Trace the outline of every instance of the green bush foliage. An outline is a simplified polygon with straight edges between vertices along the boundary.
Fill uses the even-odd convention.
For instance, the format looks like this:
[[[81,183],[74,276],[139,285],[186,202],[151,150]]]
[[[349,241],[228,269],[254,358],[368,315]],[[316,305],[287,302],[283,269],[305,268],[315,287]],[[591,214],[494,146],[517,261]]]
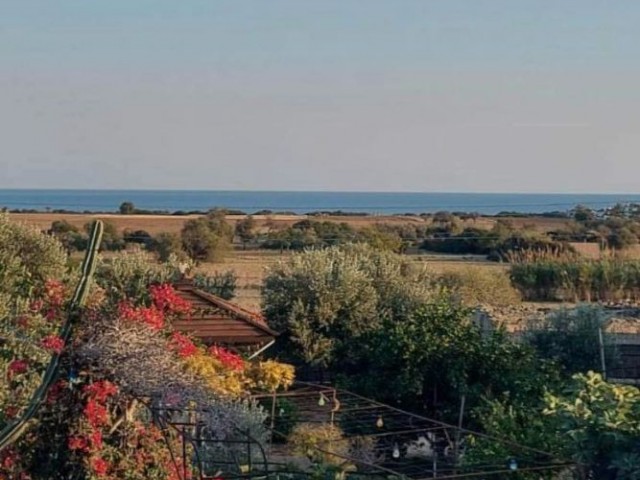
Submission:
[[[67,254],[61,243],[53,237],[45,235],[33,228],[11,221],[8,214],[0,213],[0,296],[15,304],[18,299],[26,299],[39,289],[43,288],[46,280],[64,278],[67,270]]]
[[[216,272],[213,274],[199,274],[195,275],[193,281],[195,286],[202,290],[227,300],[234,299],[237,286],[237,277],[234,271],[227,271],[225,272]]]
[[[576,258],[561,258],[549,257],[517,262],[511,265],[510,274],[514,286],[519,289],[525,299],[535,301],[543,300],[594,301],[613,302],[625,300],[632,300],[637,301],[640,297],[640,261],[617,258],[606,258],[598,260],[592,260]]]
[[[444,285],[466,306],[473,307],[484,305],[495,306],[507,306],[521,303],[521,295],[512,285],[508,272],[500,268],[493,268],[474,266],[470,266],[458,270],[442,274],[438,280]]]
[[[589,371],[601,371],[601,363],[599,331],[605,328],[608,317],[601,307],[585,305],[574,309],[564,309],[551,313],[540,320],[533,321],[528,323],[524,338],[526,342],[536,349],[540,357],[554,362],[562,368],[563,372],[569,375]],[[616,361],[615,346],[607,342],[604,346],[608,366],[614,366]],[[608,337],[603,336],[603,342]]]
[[[361,229],[357,229],[345,222],[340,223],[325,221],[302,220],[285,229],[270,232],[262,242],[261,247],[267,249],[291,250],[298,251],[317,248],[324,248],[352,243],[361,243],[368,244],[377,249],[398,252],[402,251],[404,244],[403,239],[394,229],[379,225],[375,225]]]
[[[581,478],[594,478],[606,480],[637,480],[640,475],[640,390],[632,386],[615,385],[605,382],[599,374],[589,373],[575,375],[574,380],[562,394],[556,395],[550,393],[546,395],[546,415],[556,418],[560,423],[560,427],[556,433],[566,438],[565,448],[568,454],[582,466]]]
[[[271,326],[282,334],[278,343],[282,352],[296,360],[315,365],[326,366],[338,358],[343,363],[348,357],[353,344],[364,334],[379,327],[385,315],[397,318],[405,317],[432,296],[430,277],[424,269],[418,267],[406,258],[392,253],[379,251],[365,245],[349,245],[296,254],[272,268],[268,272],[263,285],[263,311]]]
[[[197,219],[190,220],[185,223],[181,232],[181,237],[183,249],[191,259],[198,261],[218,261],[224,258],[230,249],[233,238],[233,229],[226,221],[224,212],[219,210],[213,210],[205,216]]]

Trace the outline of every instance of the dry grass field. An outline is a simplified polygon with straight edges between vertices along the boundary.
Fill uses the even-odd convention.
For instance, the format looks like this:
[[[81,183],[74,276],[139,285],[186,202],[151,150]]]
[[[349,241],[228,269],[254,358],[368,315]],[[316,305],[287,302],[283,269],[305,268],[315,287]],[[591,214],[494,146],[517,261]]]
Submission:
[[[74,214],[43,213],[13,213],[10,218],[35,226],[40,229],[47,230],[55,220],[64,220],[79,228],[95,219],[99,219],[114,224],[119,231],[130,230],[144,230],[153,235],[163,232],[179,232],[186,221],[198,217],[197,215],[178,216],[166,215]],[[405,224],[431,225],[431,218],[407,216],[317,216],[311,217],[304,215],[259,215],[254,217],[259,228],[265,228],[270,225],[276,228],[283,228],[304,219],[311,218],[318,221],[343,222],[357,228],[381,223],[398,225]],[[509,218],[515,228],[532,228],[543,232],[560,228],[566,224],[565,219],[545,218]],[[481,217],[475,220],[467,220],[462,225],[490,229],[498,220],[493,217]],[[226,219],[233,224],[245,217],[240,215],[230,215]]]

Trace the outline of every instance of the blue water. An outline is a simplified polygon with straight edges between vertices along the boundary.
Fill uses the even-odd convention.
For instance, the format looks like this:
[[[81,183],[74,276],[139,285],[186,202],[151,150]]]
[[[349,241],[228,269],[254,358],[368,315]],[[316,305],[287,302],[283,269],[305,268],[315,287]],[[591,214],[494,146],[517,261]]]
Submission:
[[[26,190],[0,189],[0,208],[5,207],[9,209],[61,210],[99,212],[113,212],[118,210],[120,204],[125,201],[133,202],[137,208],[149,210],[178,211],[207,210],[216,207],[241,210],[250,213],[265,209],[277,212],[287,211],[297,213],[341,210],[347,212],[364,212],[372,214],[430,213],[443,210],[452,211],[477,212],[483,214],[494,214],[504,211],[516,211],[524,213],[535,213],[568,210],[580,203],[595,209],[601,209],[619,203],[640,203],[640,194],[515,194],[465,193],[401,193],[349,192],[292,192],[242,191],[167,191],[135,190]]]

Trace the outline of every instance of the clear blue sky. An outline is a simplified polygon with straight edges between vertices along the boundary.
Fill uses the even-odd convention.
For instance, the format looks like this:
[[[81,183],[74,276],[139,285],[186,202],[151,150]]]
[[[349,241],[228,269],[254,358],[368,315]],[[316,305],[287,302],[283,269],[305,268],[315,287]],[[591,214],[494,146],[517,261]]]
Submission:
[[[550,0],[353,0],[230,0],[0,0],[0,188],[136,188],[413,191],[637,192],[640,179],[640,1]]]

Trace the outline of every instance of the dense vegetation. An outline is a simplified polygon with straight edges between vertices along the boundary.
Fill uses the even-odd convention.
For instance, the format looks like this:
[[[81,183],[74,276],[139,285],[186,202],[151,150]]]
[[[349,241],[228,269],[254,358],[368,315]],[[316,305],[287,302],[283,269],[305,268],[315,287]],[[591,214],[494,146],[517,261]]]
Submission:
[[[215,436],[215,443],[200,452],[212,475],[237,469],[258,451],[238,444],[246,433],[261,443],[267,442],[266,415],[260,407],[245,400],[248,389],[269,392],[288,386],[293,380],[293,368],[274,362],[249,361],[219,346],[209,348],[171,328],[173,319],[190,313],[192,306],[175,293],[169,282],[181,274],[173,263],[157,264],[145,253],[119,254],[99,263],[83,309],[73,311],[73,323],[69,324],[70,301],[77,275],[69,266],[63,247],[54,238],[10,221],[0,214],[0,376],[0,431],[5,442],[5,427],[12,428],[33,405],[38,405],[36,418],[27,424],[27,432],[0,448],[0,478],[10,480],[90,479],[169,480],[191,477],[191,465],[184,456],[176,457],[167,447],[172,444],[175,453],[179,448],[177,431],[164,428],[148,411],[149,404],[180,409],[189,406],[206,412],[205,430]],[[56,380],[41,404],[35,404],[33,398],[55,357],[58,366]],[[71,340],[61,333],[62,324],[73,326]],[[198,281],[213,288],[221,285],[202,278]],[[191,455],[190,446],[183,455]],[[233,286],[222,282],[228,290]]]
[[[635,447],[640,441],[640,414],[632,400],[640,395],[636,388],[611,386],[589,371],[601,368],[597,336],[606,318],[596,306],[562,312],[531,325],[518,343],[502,330],[487,330],[476,324],[471,310],[436,277],[406,262],[403,257],[362,246],[348,246],[298,254],[272,269],[264,282],[264,310],[271,324],[282,332],[280,357],[296,363],[301,371],[314,372],[367,396],[451,422],[457,421],[462,404],[467,426],[581,463],[573,478],[638,479],[640,474]],[[504,446],[484,437],[474,438],[465,458],[470,465],[509,457]],[[552,478],[543,473],[521,474],[511,478]],[[615,352],[606,347],[607,362],[615,362]],[[610,416],[621,421],[609,422]]]
[[[536,300],[595,301],[612,302],[640,300],[640,261],[623,259],[614,257],[597,260],[550,255],[534,256],[529,259],[521,259],[511,265],[511,278],[513,283],[522,293],[527,300]]]

